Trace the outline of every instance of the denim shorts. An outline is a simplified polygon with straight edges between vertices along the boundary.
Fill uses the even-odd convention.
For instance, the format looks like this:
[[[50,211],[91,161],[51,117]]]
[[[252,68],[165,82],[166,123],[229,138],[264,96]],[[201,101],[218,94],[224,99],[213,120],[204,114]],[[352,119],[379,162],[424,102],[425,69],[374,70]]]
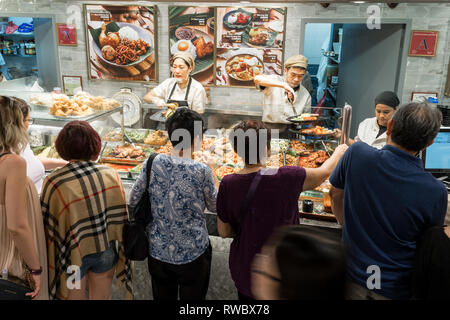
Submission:
[[[117,254],[114,241],[110,241],[110,247],[106,250],[102,252],[93,254],[87,255],[82,258],[82,266],[80,267],[81,277],[82,278],[89,272],[99,273],[103,273],[109,270],[115,266],[118,260],[118,254]]]

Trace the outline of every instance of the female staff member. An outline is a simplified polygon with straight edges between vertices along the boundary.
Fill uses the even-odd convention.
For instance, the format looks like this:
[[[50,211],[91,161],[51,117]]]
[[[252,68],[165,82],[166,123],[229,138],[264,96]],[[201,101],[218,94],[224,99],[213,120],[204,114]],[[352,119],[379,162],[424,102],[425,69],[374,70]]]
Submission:
[[[206,92],[201,84],[190,76],[190,73],[194,70],[195,64],[193,56],[189,53],[176,53],[171,59],[171,70],[174,78],[169,78],[145,95],[144,100],[149,103],[153,103],[162,109],[167,103],[177,103],[179,107],[187,107],[199,113],[203,113],[206,100]]]
[[[68,162],[62,159],[58,159],[44,158],[36,157],[31,149],[28,143],[24,150],[20,155],[26,160],[27,164],[27,176],[32,180],[36,187],[39,196],[40,195],[43,182],[45,175],[45,170],[51,170],[56,168],[61,167],[68,163]],[[23,116],[25,127],[28,131],[29,126],[31,123],[30,112],[30,108],[28,104],[23,100],[19,98],[15,98],[20,106]]]
[[[359,141],[364,142],[380,150],[386,143],[386,136],[387,122],[391,119],[394,114],[396,109],[400,102],[396,94],[391,91],[384,91],[375,98],[375,113],[376,117],[364,119],[359,125],[357,135],[354,140],[349,139],[349,144]],[[340,137],[340,130],[338,130],[337,137]]]

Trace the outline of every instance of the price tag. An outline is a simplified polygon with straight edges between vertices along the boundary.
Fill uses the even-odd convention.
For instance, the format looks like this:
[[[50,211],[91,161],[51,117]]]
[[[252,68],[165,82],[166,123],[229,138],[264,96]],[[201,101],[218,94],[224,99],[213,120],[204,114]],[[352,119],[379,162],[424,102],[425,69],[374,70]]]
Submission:
[[[205,26],[206,24],[207,18],[205,17],[191,17],[190,20],[190,25],[195,26]]]
[[[233,35],[227,34],[223,35],[222,36],[222,42],[225,43],[242,43],[242,35],[238,34]]]
[[[252,21],[255,22],[268,22],[270,21],[269,17],[269,13],[255,13],[254,12]]]
[[[109,12],[103,11],[99,11],[95,12],[91,12],[90,15],[90,21],[100,21],[107,22],[111,21],[111,15]]]
[[[276,63],[277,61],[277,55],[265,54],[263,56],[263,62],[266,63]]]

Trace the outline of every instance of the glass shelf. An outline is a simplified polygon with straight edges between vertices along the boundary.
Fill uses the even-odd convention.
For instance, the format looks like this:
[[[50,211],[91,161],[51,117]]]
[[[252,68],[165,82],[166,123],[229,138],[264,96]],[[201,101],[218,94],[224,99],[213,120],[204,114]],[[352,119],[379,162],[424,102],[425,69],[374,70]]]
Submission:
[[[51,115],[49,112],[49,107],[31,104],[31,112],[30,117],[33,119],[34,123],[47,123],[51,122],[59,124],[64,124],[74,120],[91,122],[103,117],[110,115],[114,113],[123,111],[121,106],[120,106],[110,110],[102,111],[97,111],[92,114],[84,116],[74,116],[62,117]]]

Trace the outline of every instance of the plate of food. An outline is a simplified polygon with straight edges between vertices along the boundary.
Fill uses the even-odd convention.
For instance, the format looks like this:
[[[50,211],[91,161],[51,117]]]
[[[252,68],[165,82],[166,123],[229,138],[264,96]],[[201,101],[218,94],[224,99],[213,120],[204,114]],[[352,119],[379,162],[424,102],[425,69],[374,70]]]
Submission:
[[[136,165],[144,161],[154,150],[153,148],[145,148],[141,146],[135,146],[128,144],[120,145],[113,148],[108,148],[103,152],[104,156],[103,155],[99,162],[106,162],[122,164]]]
[[[305,157],[300,157],[299,159],[299,163],[298,165],[304,168],[317,168],[321,166],[329,157],[325,150],[320,150],[310,154],[309,156]]]
[[[215,169],[215,173],[219,182],[223,179],[223,177],[227,175],[236,173],[241,170],[241,168],[233,165],[231,164],[226,164]]]
[[[254,27],[248,27],[242,35],[242,41],[249,46],[256,48],[262,48],[271,47],[274,45],[278,32],[272,31],[264,27],[260,26]]]
[[[146,30],[131,23],[119,22],[111,22],[100,27],[102,28],[94,29],[90,29],[90,33],[92,37],[92,48],[99,58],[107,64],[118,67],[126,67],[136,65],[145,60],[154,51],[154,47],[152,46],[150,34]]]
[[[285,120],[292,122],[293,123],[308,123],[316,121],[322,121],[326,119],[327,118],[321,117],[318,115],[320,114],[308,113],[304,113],[299,115],[289,117]]]
[[[161,146],[165,145],[168,141],[168,135],[166,132],[159,130],[158,130],[150,132],[145,138],[144,141],[145,144],[157,146]]]
[[[80,105],[74,101],[68,98],[62,98],[60,99],[54,99],[53,103],[50,108],[49,111],[50,114],[56,117],[62,117],[72,119],[78,119],[81,117],[87,116],[96,112],[91,108],[86,105]]]
[[[332,130],[319,126],[315,126],[315,127],[303,129],[301,129],[297,132],[301,135],[307,136],[324,137],[329,137],[334,136],[335,132]]]
[[[171,36],[171,45],[170,52],[172,55],[179,52],[187,52],[191,53],[195,60],[195,67],[191,75],[194,75],[204,71],[212,67],[214,63],[214,39],[207,33],[197,29],[184,26],[181,26],[174,30],[174,35],[177,40],[176,43]]]
[[[236,80],[241,81],[252,81],[256,75],[263,74],[264,69],[264,65],[262,61],[257,57],[253,55],[249,54],[239,54],[234,56],[227,60],[225,67],[228,76]]]
[[[223,17],[223,23],[226,28],[231,29],[243,29],[247,27],[251,23],[252,19],[252,13],[246,11],[240,8],[239,9],[227,12]]]

